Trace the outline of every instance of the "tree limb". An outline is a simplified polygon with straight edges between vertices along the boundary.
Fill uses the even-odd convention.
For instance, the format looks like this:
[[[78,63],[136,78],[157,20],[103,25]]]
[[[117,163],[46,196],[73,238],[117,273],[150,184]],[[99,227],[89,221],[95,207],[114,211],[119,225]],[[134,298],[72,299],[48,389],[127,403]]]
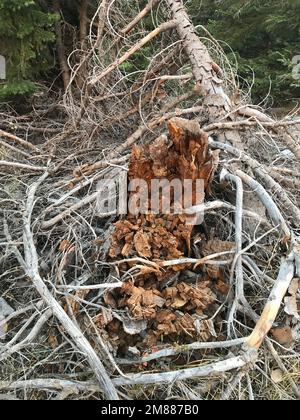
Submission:
[[[44,301],[64,327],[66,331],[73,340],[75,346],[79,348],[86,357],[100,384],[107,399],[118,399],[118,394],[107,373],[103,365],[92,346],[79,329],[72,321],[60,305],[55,299],[49,291],[39,273],[38,256],[34,243],[33,235],[31,229],[31,220],[35,199],[35,194],[37,189],[47,177],[49,173],[45,173],[42,177],[29,188],[26,206],[23,217],[24,255],[25,268],[28,276],[32,281],[36,289]]]

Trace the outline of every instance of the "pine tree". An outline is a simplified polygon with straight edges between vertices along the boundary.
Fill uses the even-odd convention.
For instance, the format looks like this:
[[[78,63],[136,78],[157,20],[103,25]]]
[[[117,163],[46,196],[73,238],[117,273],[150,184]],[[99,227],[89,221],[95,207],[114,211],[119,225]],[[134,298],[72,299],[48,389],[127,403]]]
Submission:
[[[300,53],[300,0],[250,0],[202,0],[200,10],[198,0],[191,3],[196,23],[205,24],[217,39],[227,42],[236,55],[239,65],[239,74],[250,84],[255,75],[255,82],[252,88],[252,94],[256,100],[260,100],[268,93],[271,83],[271,93],[277,103],[286,99],[300,98],[300,82],[293,77],[293,57]],[[232,53],[228,47],[227,52],[232,58]],[[198,3],[198,14],[196,5]]]
[[[7,79],[4,81],[0,81],[0,101],[14,96],[30,94],[35,91],[34,79],[41,73],[49,68],[53,62],[50,52],[49,45],[56,39],[52,29],[54,22],[59,18],[55,14],[42,10],[40,2],[31,0],[0,0],[0,54],[5,57],[7,68]]]

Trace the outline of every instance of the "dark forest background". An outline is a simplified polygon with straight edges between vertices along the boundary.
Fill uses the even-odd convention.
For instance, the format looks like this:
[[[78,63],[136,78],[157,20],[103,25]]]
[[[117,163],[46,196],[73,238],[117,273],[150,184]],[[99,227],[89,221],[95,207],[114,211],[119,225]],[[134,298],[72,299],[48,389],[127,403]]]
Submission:
[[[186,5],[202,38],[209,36],[205,29],[221,43],[231,63],[237,70],[241,87],[251,91],[252,100],[256,103],[266,100],[267,106],[283,106],[299,99],[300,81],[293,77],[293,69],[297,63],[294,57],[300,54],[300,0],[189,0]],[[53,1],[13,0],[0,0],[0,54],[7,59],[7,79],[0,81],[0,101],[7,101],[24,95],[29,96],[38,89],[40,83],[59,86],[61,82],[57,54],[56,30],[59,24],[62,29],[64,47],[68,55],[80,41],[80,17],[84,1],[77,0]],[[98,3],[96,0],[89,0],[88,5],[88,16],[92,17]],[[130,9],[142,7],[145,2],[135,0],[125,1]],[[144,55],[140,54],[139,68],[143,68],[147,50]],[[148,18],[149,30],[153,21]]]

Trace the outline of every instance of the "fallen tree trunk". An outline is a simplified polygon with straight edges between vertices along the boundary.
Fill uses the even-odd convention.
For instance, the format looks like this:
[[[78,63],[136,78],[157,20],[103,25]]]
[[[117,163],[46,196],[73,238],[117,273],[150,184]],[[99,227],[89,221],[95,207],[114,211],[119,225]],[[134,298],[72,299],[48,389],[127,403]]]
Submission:
[[[172,13],[173,17],[176,22],[176,27],[179,37],[182,41],[187,54],[190,60],[194,76],[196,81],[199,85],[199,94],[205,97],[213,95],[215,101],[217,101],[216,95],[221,97],[223,101],[225,111],[229,111],[231,108],[231,103],[222,86],[223,81],[220,77],[221,69],[215,64],[210,56],[206,47],[200,40],[196,33],[185,8],[182,0],[167,0]]]

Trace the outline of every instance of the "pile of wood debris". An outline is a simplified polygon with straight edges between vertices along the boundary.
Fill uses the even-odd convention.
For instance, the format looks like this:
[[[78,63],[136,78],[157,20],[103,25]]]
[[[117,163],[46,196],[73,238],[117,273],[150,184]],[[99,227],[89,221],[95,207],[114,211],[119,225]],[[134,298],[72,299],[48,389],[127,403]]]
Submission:
[[[114,309],[127,310],[130,318],[137,323],[137,328],[133,329],[135,338],[127,340],[127,348],[132,347],[132,341],[141,349],[147,349],[166,342],[180,342],[180,336],[186,343],[186,339],[206,341],[212,336],[216,336],[212,323],[207,321],[206,313],[217,300],[213,290],[213,280],[218,281],[218,277],[212,278],[205,271],[201,271],[187,282],[185,281],[186,269],[196,264],[181,264],[181,260],[184,256],[191,257],[191,249],[193,226],[189,221],[191,215],[181,214],[173,214],[178,203],[173,195],[169,214],[155,213],[151,212],[151,198],[147,197],[142,207],[146,210],[144,214],[130,215],[115,224],[109,256],[113,260],[121,259],[117,266],[122,277],[126,273],[132,272],[132,280],[126,281],[121,288],[106,293],[104,299],[106,304]],[[176,118],[169,121],[169,142],[166,136],[159,137],[155,142],[145,146],[134,146],[130,159],[128,176],[129,180],[142,179],[150,186],[153,179],[182,180],[189,179],[195,182],[199,179],[203,180],[205,192],[210,190],[214,172],[217,167],[217,153],[209,151],[207,134],[201,131],[198,123]],[[118,331],[125,328],[119,320],[108,321],[107,316],[97,316],[97,325],[106,328],[110,340],[124,349],[124,335]],[[170,199],[170,190],[162,189],[159,193],[159,209],[163,208],[163,202]],[[190,198],[191,205],[196,205],[196,184],[190,192],[195,196]],[[203,240],[201,244],[203,254],[214,241],[208,242]],[[176,261],[164,268],[162,263]],[[140,258],[140,264],[137,264],[136,256]],[[234,249],[234,243],[229,246]]]

